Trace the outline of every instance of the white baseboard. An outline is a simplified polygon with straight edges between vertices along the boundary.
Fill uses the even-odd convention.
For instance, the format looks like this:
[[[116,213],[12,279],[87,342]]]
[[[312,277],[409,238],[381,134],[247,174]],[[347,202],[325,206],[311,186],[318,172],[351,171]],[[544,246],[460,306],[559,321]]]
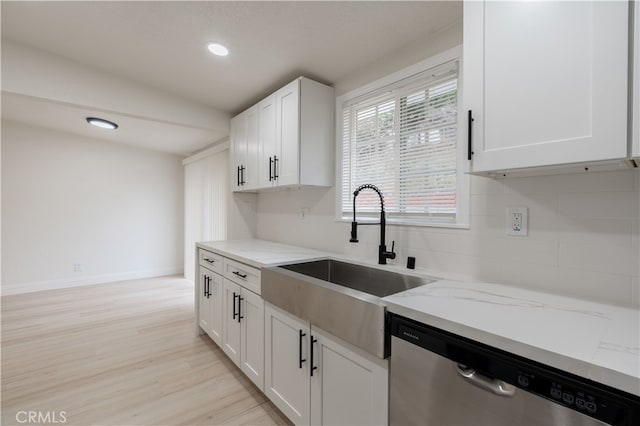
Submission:
[[[26,293],[30,293],[45,290],[57,289],[99,284],[129,280],[180,274],[183,274],[183,267],[173,267],[169,268],[160,268],[148,270],[141,270],[118,273],[75,277],[51,280],[6,284],[3,283],[1,288],[2,296]]]

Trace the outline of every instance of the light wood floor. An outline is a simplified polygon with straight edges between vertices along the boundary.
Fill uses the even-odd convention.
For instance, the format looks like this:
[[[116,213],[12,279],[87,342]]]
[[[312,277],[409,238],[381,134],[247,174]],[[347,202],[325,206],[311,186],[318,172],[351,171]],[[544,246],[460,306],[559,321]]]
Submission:
[[[207,336],[195,337],[194,330],[193,288],[185,279],[166,277],[89,286],[2,297],[1,421],[3,425],[21,424],[15,419],[18,411],[37,411],[61,419],[60,412],[65,411],[66,424],[81,425],[201,425],[290,424],[284,417]]]

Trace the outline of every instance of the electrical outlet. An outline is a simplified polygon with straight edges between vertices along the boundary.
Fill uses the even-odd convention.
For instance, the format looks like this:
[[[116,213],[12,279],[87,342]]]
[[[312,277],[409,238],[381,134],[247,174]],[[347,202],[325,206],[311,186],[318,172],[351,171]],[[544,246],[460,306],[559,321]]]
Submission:
[[[507,235],[522,236],[526,236],[528,233],[528,208],[524,207],[511,207],[507,208],[506,233]]]

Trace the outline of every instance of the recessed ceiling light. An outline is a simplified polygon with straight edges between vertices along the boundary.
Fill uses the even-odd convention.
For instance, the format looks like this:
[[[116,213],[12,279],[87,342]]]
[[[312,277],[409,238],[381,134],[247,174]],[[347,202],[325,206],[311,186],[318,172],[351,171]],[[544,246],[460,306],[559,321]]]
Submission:
[[[214,43],[209,43],[207,47],[210,52],[218,56],[227,56],[229,52],[227,48],[224,46],[220,44]]]
[[[118,128],[118,125],[115,123],[104,119],[93,117],[87,117],[86,120],[88,123],[101,128],[113,130]]]

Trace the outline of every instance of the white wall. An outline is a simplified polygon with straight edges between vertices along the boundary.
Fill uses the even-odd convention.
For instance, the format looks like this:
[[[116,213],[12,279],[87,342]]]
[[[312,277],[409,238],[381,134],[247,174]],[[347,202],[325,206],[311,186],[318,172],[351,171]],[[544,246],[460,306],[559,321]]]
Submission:
[[[471,177],[471,228],[466,230],[454,229],[390,226],[387,230],[387,245],[396,240],[397,263],[405,265],[407,256],[416,256],[418,267],[467,279],[496,282],[628,305],[640,306],[640,260],[639,215],[640,171],[623,171],[496,180],[482,177]],[[264,239],[331,251],[376,262],[379,228],[372,226],[359,229],[360,244],[348,243],[350,224],[335,221],[335,191],[331,188],[259,193],[257,204],[255,237]],[[342,79],[335,84],[336,95],[354,89],[461,43],[462,39],[461,22],[430,38],[427,42],[415,43],[394,55]],[[529,237],[505,236],[506,206],[523,206],[529,208]],[[301,208],[311,208],[311,216],[303,222],[299,214]]]
[[[2,293],[6,294],[134,278],[182,273],[183,249],[183,167],[179,156],[140,149],[11,122],[2,121]],[[82,264],[82,272],[74,272],[75,263]]]

